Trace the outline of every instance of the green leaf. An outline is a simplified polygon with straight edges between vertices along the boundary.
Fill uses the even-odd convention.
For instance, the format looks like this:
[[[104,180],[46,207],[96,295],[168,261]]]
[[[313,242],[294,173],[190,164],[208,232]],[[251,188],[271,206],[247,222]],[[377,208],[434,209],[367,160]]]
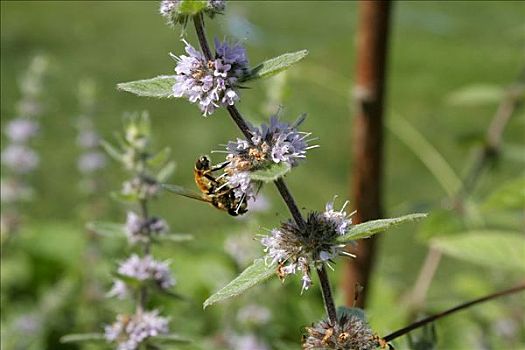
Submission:
[[[174,172],[176,168],[176,162],[172,161],[166,164],[162,169],[160,169],[157,175],[157,181],[162,183],[168,180]]]
[[[354,316],[366,322],[367,322],[366,317],[366,315],[363,309],[352,307],[341,306],[337,308],[337,316],[340,317],[344,315],[350,316],[348,317]]]
[[[125,232],[125,228],[123,224],[114,223],[110,222],[90,222],[86,224],[86,228],[93,231],[98,234],[102,236],[108,236],[123,235]]]
[[[137,195],[133,193],[125,194],[124,194],[120,192],[111,192],[110,195],[111,198],[120,202],[124,203],[128,203],[136,204],[139,199]]]
[[[117,86],[118,89],[132,93],[136,95],[141,96],[163,98],[171,97],[173,93],[172,88],[175,83],[175,76],[169,76],[165,75],[149,79],[134,81],[130,82],[120,83]]]
[[[71,334],[63,336],[60,338],[60,342],[63,343],[90,342],[97,342],[106,341],[104,335],[100,333],[84,333],[82,334]]]
[[[447,103],[454,106],[475,106],[487,104],[495,104],[500,102],[504,95],[504,89],[500,86],[485,84],[475,84],[463,87],[449,94],[447,98]]]
[[[255,79],[266,78],[276,74],[289,68],[289,67],[303,59],[308,54],[308,50],[302,50],[292,53],[286,53],[277,57],[267,60],[258,65],[252,69],[250,71],[245,77],[241,79],[241,82],[255,80]]]
[[[270,167],[263,169],[254,171],[250,173],[250,178],[255,181],[272,182],[282,177],[291,170],[291,166],[288,163],[282,162],[280,163],[273,163]]]
[[[514,271],[525,272],[525,237],[518,232],[481,230],[477,231],[467,231],[453,236],[449,236],[433,239],[430,244],[447,255],[473,263],[494,268],[499,268]]]
[[[494,210],[509,209],[523,209],[525,206],[525,176],[505,183],[493,192],[487,199],[483,205],[484,209]]]
[[[391,118],[386,118],[387,122],[387,128],[407,146],[420,160],[429,170],[442,187],[449,197],[453,197],[462,186],[462,182],[460,178],[443,156],[416,128],[405,119],[395,113]]]
[[[147,162],[148,165],[153,168],[159,168],[163,166],[168,162],[171,155],[171,148],[167,147],[148,159]]]
[[[193,235],[189,234],[164,234],[154,237],[155,241],[166,242],[171,242],[175,243],[189,241],[194,239]]]
[[[122,162],[123,160],[123,155],[119,150],[109,143],[103,140],[102,140],[100,144],[101,144],[102,148],[105,150],[108,155],[114,159],[119,162]]]
[[[267,266],[263,258],[254,260],[252,265],[245,269],[243,272],[227,285],[214,294],[205,301],[203,306],[205,308],[217,302],[222,301],[241,294],[248,289],[268,279],[275,274],[275,270],[273,266]]]
[[[373,235],[394,227],[398,226],[405,223],[412,222],[425,218],[427,214],[418,213],[414,214],[411,214],[395,218],[384,219],[374,220],[359,224],[351,227],[348,233],[338,238],[337,241],[341,243],[348,243],[354,240],[365,238],[369,237]]]

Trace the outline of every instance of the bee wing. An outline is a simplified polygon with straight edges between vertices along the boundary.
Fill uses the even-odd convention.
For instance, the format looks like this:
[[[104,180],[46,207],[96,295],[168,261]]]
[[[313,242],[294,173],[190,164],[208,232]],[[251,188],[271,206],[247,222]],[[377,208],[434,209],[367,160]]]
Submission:
[[[183,187],[177,185],[167,184],[162,184],[162,187],[168,191],[171,192],[190,198],[198,200],[205,202],[210,203],[210,201],[202,195],[193,191],[187,189]]]

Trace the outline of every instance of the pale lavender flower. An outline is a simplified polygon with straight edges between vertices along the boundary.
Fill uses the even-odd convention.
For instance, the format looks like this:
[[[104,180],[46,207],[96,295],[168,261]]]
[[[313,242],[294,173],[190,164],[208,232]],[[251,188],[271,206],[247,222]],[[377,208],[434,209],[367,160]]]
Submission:
[[[132,244],[139,242],[145,242],[149,240],[153,236],[157,236],[168,232],[169,227],[166,221],[160,218],[154,217],[147,220],[142,219],[137,213],[130,211],[127,214],[126,224],[125,228],[125,232],[129,242]]]
[[[169,319],[164,317],[159,316],[159,312],[156,310],[145,312],[140,312],[134,315],[118,315],[116,322],[105,327],[105,337],[108,342],[116,344],[118,350],[135,350],[148,338],[168,333],[168,327]]]
[[[118,270],[117,270],[119,274],[136,279],[140,281],[154,281],[161,289],[168,289],[175,285],[175,281],[172,277],[169,267],[169,262],[163,262],[154,260],[152,256],[147,255],[142,258],[135,254],[134,254],[129,258],[120,264]]]
[[[270,350],[270,347],[263,341],[253,334],[246,334],[244,335],[233,335],[229,337],[229,345],[232,350]]]
[[[92,152],[87,152],[81,155],[78,160],[77,165],[79,171],[86,174],[95,172],[105,167],[106,163],[106,158],[104,154],[100,152],[96,151],[90,151]]]
[[[226,41],[222,42],[215,40],[216,52],[215,56],[212,60],[208,61],[203,54],[188,43],[184,41],[186,45],[185,50],[188,55],[173,56],[177,62],[175,70],[176,74],[176,82],[173,88],[173,96],[178,97],[184,97],[193,103],[197,103],[204,116],[210,116],[218,107],[232,105],[239,100],[239,96],[237,92],[237,86],[238,80],[246,74],[248,67],[248,63],[244,49],[240,44],[230,45]]]
[[[100,137],[96,131],[92,130],[81,130],[77,137],[76,142],[79,147],[87,149],[94,148],[98,147],[100,143]]]
[[[17,173],[27,173],[33,170],[37,167],[39,162],[39,158],[37,154],[31,149],[25,146],[16,144],[11,144],[4,149],[1,154],[1,161],[4,165],[8,167],[13,171]]]
[[[261,237],[261,242],[265,249],[266,255],[265,260],[268,265],[279,264],[279,274],[282,279],[290,274],[294,274],[298,271],[302,273],[302,291],[306,290],[311,286],[310,265],[318,266],[324,263],[328,264],[338,255],[353,256],[343,250],[346,245],[336,242],[339,236],[346,233],[350,229],[351,221],[343,210],[337,212],[333,210],[333,201],[327,204],[325,213],[313,212],[308,214],[305,227],[301,228],[292,220],[282,223],[280,228],[271,229],[270,235]]]
[[[115,279],[112,286],[111,290],[105,295],[110,298],[112,297],[116,297],[118,299],[124,299],[128,297],[130,293],[126,283],[119,279]]]
[[[17,118],[12,120],[6,125],[5,132],[6,136],[13,142],[20,143],[24,143],[37,134],[39,127],[37,122],[26,118]]]
[[[249,324],[261,326],[269,322],[271,318],[271,311],[267,308],[260,305],[254,304],[249,304],[240,309],[237,315],[237,320],[242,324]]]
[[[246,196],[252,199],[257,191],[258,185],[251,180],[250,172],[268,168],[273,164],[277,164],[284,163],[290,167],[297,166],[300,160],[305,159],[307,150],[318,146],[308,146],[308,137],[312,134],[298,131],[297,128],[304,120],[304,116],[300,117],[295,123],[291,124],[280,122],[277,116],[272,116],[269,125],[263,124],[258,128],[250,126],[250,130],[252,134],[251,141],[251,145],[247,140],[239,139],[227,143],[226,148],[227,155],[225,159],[229,162],[224,171],[227,175],[226,179],[230,187],[235,188],[236,197]]]
[[[136,196],[141,199],[150,199],[155,197],[158,193],[160,189],[159,185],[155,179],[147,177],[137,177],[129,181],[124,182],[122,188],[122,194],[126,196]]]
[[[306,328],[307,334],[304,338],[302,346],[304,350],[324,349],[351,350],[372,350],[386,344],[376,335],[375,335],[366,322],[355,316],[351,316],[343,314],[337,321],[334,326],[329,320],[324,320]]]

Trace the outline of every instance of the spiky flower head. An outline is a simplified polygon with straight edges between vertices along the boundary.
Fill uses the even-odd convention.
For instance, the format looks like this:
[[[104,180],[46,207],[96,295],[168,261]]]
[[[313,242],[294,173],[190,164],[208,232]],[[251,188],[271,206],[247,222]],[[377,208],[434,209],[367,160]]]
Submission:
[[[186,45],[185,50],[188,55],[173,56],[178,63],[175,69],[176,75],[176,82],[173,88],[173,96],[187,98],[190,102],[198,104],[200,109],[204,116],[210,116],[219,106],[230,106],[240,99],[239,95],[237,91],[239,79],[245,75],[248,69],[248,62],[245,50],[240,44],[231,45],[225,41],[221,42],[215,39],[215,56],[210,61],[205,57],[203,53],[197,50],[192,46],[188,42],[184,41]]]
[[[145,221],[141,216],[130,210],[127,214],[126,224],[125,228],[125,232],[129,242],[133,244],[140,242],[145,242],[149,241],[151,237],[157,236],[168,232],[169,227],[166,221],[160,218],[152,217]]]
[[[212,19],[217,14],[223,13],[226,5],[226,0],[164,0],[161,2],[159,11],[162,16],[166,18],[168,24],[172,26],[179,24],[186,25],[190,17],[202,12],[206,14]]]
[[[171,274],[169,267],[169,262],[163,262],[155,260],[152,256],[148,255],[143,257],[134,254],[126,260],[120,263],[118,270],[118,274],[124,277],[132,278],[141,282],[151,281],[156,284],[159,288],[167,290],[176,284]],[[123,287],[120,279],[116,279],[112,289],[109,293],[110,296],[115,296],[122,299],[128,293],[127,289]]]
[[[337,238],[348,231],[351,225],[351,220],[344,210],[346,203],[338,213],[333,210],[333,201],[327,204],[327,212],[312,212],[308,214],[305,227],[301,227],[294,221],[290,220],[282,223],[280,228],[271,229],[271,234],[261,238],[261,243],[265,248],[267,265],[278,264],[278,276],[283,279],[290,274],[294,274],[298,271],[302,273],[302,291],[307,290],[312,284],[310,272],[310,266],[319,266],[324,263],[328,263],[339,255],[353,256],[343,250],[345,245],[337,242]]]
[[[306,328],[307,333],[304,337],[302,347],[304,350],[325,349],[348,350],[372,350],[380,347],[384,347],[384,342],[376,335],[372,331],[365,321],[355,316],[343,314],[333,326],[329,320],[323,320],[311,326]]]
[[[143,312],[132,315],[118,315],[116,321],[111,325],[107,325],[105,328],[105,337],[108,342],[116,344],[116,350],[133,350],[138,349],[143,342],[149,338],[168,333],[168,327],[169,319],[164,317],[159,316],[159,312],[156,310]]]
[[[235,189],[235,193],[237,197],[245,196],[249,198],[254,197],[257,187],[251,180],[251,172],[271,167],[274,164],[285,164],[290,167],[294,167],[298,165],[301,160],[305,159],[307,150],[318,146],[308,146],[310,133],[301,132],[297,130],[298,126],[304,121],[305,115],[300,116],[293,124],[280,121],[276,114],[270,118],[270,124],[263,124],[259,127],[250,126],[250,131],[252,135],[250,141],[243,139],[228,142],[226,149],[227,154],[226,159],[229,163],[225,169],[229,186]]]

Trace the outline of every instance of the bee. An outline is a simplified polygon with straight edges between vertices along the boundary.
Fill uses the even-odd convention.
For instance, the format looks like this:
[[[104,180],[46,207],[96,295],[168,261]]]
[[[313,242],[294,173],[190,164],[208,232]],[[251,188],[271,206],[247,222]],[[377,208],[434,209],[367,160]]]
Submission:
[[[239,199],[235,196],[234,189],[227,182],[223,175],[217,177],[212,174],[215,172],[223,169],[230,163],[227,161],[216,165],[212,165],[210,159],[206,156],[201,156],[196,161],[193,172],[195,182],[201,193],[199,194],[176,185],[163,185],[168,190],[184,196],[206,202],[221,210],[228,212],[232,216],[244,215],[247,211],[247,200],[245,196]]]

